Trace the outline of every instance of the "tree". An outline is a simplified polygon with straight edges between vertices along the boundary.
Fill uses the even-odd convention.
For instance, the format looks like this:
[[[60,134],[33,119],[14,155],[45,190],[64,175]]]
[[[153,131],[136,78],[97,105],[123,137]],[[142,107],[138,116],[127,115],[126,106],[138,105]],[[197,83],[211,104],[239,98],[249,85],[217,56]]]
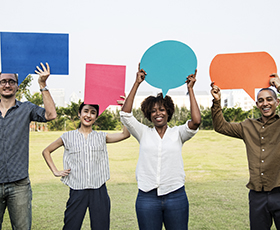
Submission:
[[[213,129],[212,116],[211,112],[211,108],[207,107],[205,110],[204,107],[202,107],[200,108],[201,112],[201,122],[200,129],[203,129],[208,130]]]
[[[239,122],[244,121],[247,117],[247,112],[243,111],[240,107],[234,108],[230,108],[224,107],[222,110],[225,120],[229,122]]]
[[[116,127],[118,123],[119,122],[115,119],[114,119],[113,115],[110,111],[106,110],[98,117],[98,118],[94,124],[94,129],[99,130],[114,130]]]
[[[73,102],[65,108],[63,108],[63,112],[62,112],[66,119],[67,119],[71,122],[71,126],[73,126],[69,129],[76,129],[78,128],[79,118],[78,114],[80,103],[81,105],[81,101],[80,99],[78,103]]]
[[[38,92],[34,93],[34,94],[30,96],[26,96],[26,99],[34,104],[39,105],[37,106],[41,106],[43,105],[43,101],[42,94]]]
[[[261,117],[261,113],[259,109],[258,110],[257,106],[254,106],[251,110],[247,111],[247,118],[257,118]]]
[[[149,127],[153,127],[153,123],[149,121],[145,116],[144,118],[144,115],[141,109],[142,108],[137,108],[139,109],[132,109],[132,112],[134,116],[137,120],[143,124],[148,126]]]
[[[16,99],[20,101],[22,100],[23,96],[28,100],[29,97],[31,97],[30,91],[28,87],[32,86],[31,85],[31,81],[32,83],[33,77],[30,75],[28,75],[22,82],[19,86],[19,88],[16,94]]]
[[[48,126],[49,130],[55,131],[59,131],[62,130],[66,131],[66,120],[67,120],[64,115],[64,108],[62,107],[56,107],[57,114],[57,118],[48,122]]]

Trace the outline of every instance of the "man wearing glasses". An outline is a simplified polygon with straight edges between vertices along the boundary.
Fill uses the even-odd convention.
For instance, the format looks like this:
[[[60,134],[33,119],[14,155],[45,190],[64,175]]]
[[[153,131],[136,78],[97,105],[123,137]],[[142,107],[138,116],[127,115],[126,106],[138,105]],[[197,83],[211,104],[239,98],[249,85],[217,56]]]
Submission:
[[[29,152],[29,126],[31,121],[46,122],[56,118],[56,111],[54,102],[46,85],[46,81],[50,74],[50,68],[47,62],[45,67],[41,62],[41,68],[37,67],[35,71],[39,76],[38,81],[42,94],[44,105],[44,109],[30,102],[20,102],[15,99],[18,88],[18,78],[16,74],[0,73],[0,154],[0,230],[2,227],[3,215],[7,206],[10,218],[13,229],[31,229],[31,220],[32,216],[31,207],[32,193],[28,174]]]

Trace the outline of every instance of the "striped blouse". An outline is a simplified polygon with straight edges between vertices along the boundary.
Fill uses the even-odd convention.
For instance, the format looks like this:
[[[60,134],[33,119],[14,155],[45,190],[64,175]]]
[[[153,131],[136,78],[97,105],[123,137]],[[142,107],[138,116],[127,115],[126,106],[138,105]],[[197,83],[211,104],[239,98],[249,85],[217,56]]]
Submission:
[[[110,178],[109,169],[109,165],[107,148],[106,143],[106,133],[93,131],[88,135],[87,139],[85,139],[84,135],[77,130],[73,130],[65,133],[61,137],[65,147],[63,159],[64,169],[71,169],[70,174],[61,178],[62,182],[67,185],[71,188],[76,190],[87,189],[94,189],[99,188]]]

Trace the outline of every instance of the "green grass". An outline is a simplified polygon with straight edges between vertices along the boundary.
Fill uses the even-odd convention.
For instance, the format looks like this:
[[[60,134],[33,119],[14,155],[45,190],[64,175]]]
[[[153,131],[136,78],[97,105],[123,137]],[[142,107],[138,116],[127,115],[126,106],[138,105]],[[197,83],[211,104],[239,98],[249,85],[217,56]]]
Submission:
[[[197,135],[183,145],[183,156],[186,175],[186,190],[189,200],[190,205],[189,230],[231,230],[235,229],[238,230],[249,229],[248,198],[248,190],[245,186],[248,181],[248,172],[247,161],[244,144],[241,140],[227,137],[216,133],[212,131],[199,131]],[[38,230],[45,229],[62,229],[65,205],[68,198],[69,188],[60,182],[59,178],[55,178],[45,163],[41,154],[42,150],[49,144],[60,136],[64,132],[32,132],[30,136],[30,176],[33,192],[33,214],[32,229]],[[135,178],[135,169],[137,164],[139,143],[132,137],[122,142],[108,145],[111,178],[107,183],[108,191],[111,198],[111,229],[116,230],[131,230],[138,229],[134,205],[137,193],[137,184]],[[58,168],[62,169],[62,163],[63,147],[52,154]],[[3,222],[3,229],[11,229],[8,217],[7,210]],[[89,224],[89,218],[87,212],[82,229],[90,229]]]

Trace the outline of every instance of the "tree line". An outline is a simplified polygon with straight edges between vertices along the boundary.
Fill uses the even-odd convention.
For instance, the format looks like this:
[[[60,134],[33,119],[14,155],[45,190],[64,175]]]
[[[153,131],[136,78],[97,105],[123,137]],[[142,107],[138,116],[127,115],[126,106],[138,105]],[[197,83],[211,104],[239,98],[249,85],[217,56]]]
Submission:
[[[48,129],[51,130],[66,130],[64,131],[72,130],[77,128],[79,124],[78,109],[81,102],[80,100],[78,103],[72,102],[66,107],[61,107],[57,108],[57,117],[55,120],[48,122]],[[122,130],[122,125],[120,119],[119,110],[114,111],[106,110],[98,117],[95,123],[93,129],[96,130]],[[225,119],[230,122],[240,122],[248,118],[257,118],[261,116],[259,111],[255,105],[251,110],[247,111],[242,110],[240,107],[230,108],[225,107],[222,109]],[[180,108],[176,105],[172,120],[167,124],[171,127],[184,124],[191,118],[190,110],[185,107]],[[202,122],[199,129],[206,130],[211,130],[213,129],[211,113],[211,108],[206,108],[200,107],[201,114],[201,118]],[[152,127],[152,123],[146,118],[144,116],[140,108],[136,109],[133,109],[132,112],[136,119],[140,122],[148,126]],[[277,112],[279,115],[279,106]]]
[[[79,125],[78,109],[81,102],[80,100],[78,103],[72,102],[65,107],[57,107],[57,117],[55,120],[48,122],[48,129],[54,131],[58,131],[62,130],[67,131],[77,129]],[[99,116],[94,125],[93,130],[122,130],[122,125],[120,121],[119,110],[111,111],[107,109]],[[257,118],[261,116],[260,112],[255,105],[251,110],[245,111],[239,107],[229,108],[225,107],[222,109],[225,119],[230,122],[240,122],[248,118]],[[21,101],[24,97],[29,101],[40,106],[44,105],[43,104],[42,95],[38,93],[31,94],[28,88],[30,85],[32,80],[32,76],[30,74],[20,85],[17,94],[17,99]],[[171,121],[167,124],[171,127],[184,124],[185,122],[191,118],[190,110],[185,107],[181,107],[175,106],[175,110]],[[207,130],[213,129],[211,113],[211,108],[205,108],[201,106],[200,108],[201,114],[201,121],[200,129]],[[152,123],[147,119],[144,116],[140,108],[132,110],[133,114],[137,120],[146,125],[152,127]],[[277,114],[280,114],[280,105],[277,109]]]

